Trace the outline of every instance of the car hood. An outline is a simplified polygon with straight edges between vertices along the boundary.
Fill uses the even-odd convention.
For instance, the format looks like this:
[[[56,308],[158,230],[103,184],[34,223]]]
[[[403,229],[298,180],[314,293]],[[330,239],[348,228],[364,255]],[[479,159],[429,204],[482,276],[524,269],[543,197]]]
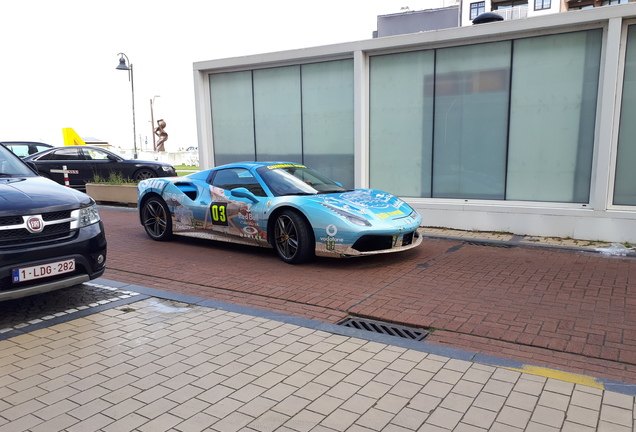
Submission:
[[[81,204],[87,204],[91,202],[91,198],[87,195],[78,191],[60,185],[50,180],[40,177],[0,177],[0,215],[34,214],[72,208],[79,208]]]
[[[394,220],[403,218],[409,216],[414,210],[401,199],[389,193],[373,189],[357,189],[352,191],[312,196],[312,200],[319,202],[322,205],[335,211],[343,211],[360,215],[371,219],[382,220]]]

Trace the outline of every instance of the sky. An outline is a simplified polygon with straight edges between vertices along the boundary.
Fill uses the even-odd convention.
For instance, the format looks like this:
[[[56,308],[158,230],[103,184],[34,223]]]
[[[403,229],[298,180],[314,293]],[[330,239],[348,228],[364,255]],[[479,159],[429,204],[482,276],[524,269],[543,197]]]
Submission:
[[[418,10],[437,8],[450,0],[328,0],[314,1],[292,0],[171,0],[1,0],[0,5],[0,56],[2,64],[0,79],[0,141],[39,141],[63,146],[62,128],[73,128],[80,137],[105,141],[121,149],[133,149],[132,88],[126,71],[116,70],[119,60],[118,53],[124,52],[132,64],[135,102],[136,143],[139,150],[152,150],[153,126],[151,120],[150,100],[154,99],[154,120],[164,119],[168,135],[166,150],[173,151],[197,145],[193,73],[193,63],[197,62],[370,39],[377,28],[377,16],[400,12],[403,7]]]

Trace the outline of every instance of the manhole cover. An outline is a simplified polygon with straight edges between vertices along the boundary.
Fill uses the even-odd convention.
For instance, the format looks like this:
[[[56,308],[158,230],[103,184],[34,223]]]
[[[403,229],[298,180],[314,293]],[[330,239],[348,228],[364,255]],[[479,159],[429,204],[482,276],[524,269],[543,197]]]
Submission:
[[[503,243],[484,242],[474,241],[467,241],[463,243],[467,245],[482,246],[490,247],[505,248],[512,248],[515,246]]]
[[[429,332],[425,330],[380,321],[358,318],[347,318],[337,323],[340,325],[352,328],[393,336],[419,341],[423,340],[428,336]]]

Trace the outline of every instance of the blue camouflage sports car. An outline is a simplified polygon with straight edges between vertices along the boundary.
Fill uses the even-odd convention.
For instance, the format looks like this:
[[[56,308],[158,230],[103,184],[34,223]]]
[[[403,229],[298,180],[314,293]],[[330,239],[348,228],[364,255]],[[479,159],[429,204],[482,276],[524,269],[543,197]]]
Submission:
[[[147,179],[138,184],[138,205],[140,221],[149,236],[158,241],[168,240],[172,234],[274,248],[280,258],[287,263],[301,263],[315,256],[349,257],[401,251],[417,247],[423,241],[417,230],[422,220],[421,216],[401,199],[388,193],[372,189],[347,190],[317,171],[300,164],[285,162],[246,162],[225,165],[181,177]]]

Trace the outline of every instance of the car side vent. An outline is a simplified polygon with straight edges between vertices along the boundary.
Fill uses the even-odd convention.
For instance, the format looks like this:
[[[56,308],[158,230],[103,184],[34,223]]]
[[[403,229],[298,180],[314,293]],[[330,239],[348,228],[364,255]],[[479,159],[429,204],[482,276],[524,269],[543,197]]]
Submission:
[[[347,318],[337,323],[338,324],[346,327],[369,331],[390,336],[394,336],[417,341],[422,341],[429,335],[428,331],[421,329],[394,324],[385,322],[359,318]]]
[[[197,197],[198,193],[198,191],[196,187],[189,183],[181,182],[177,182],[179,183],[175,183],[175,186],[181,190],[188,198],[194,201]]]

